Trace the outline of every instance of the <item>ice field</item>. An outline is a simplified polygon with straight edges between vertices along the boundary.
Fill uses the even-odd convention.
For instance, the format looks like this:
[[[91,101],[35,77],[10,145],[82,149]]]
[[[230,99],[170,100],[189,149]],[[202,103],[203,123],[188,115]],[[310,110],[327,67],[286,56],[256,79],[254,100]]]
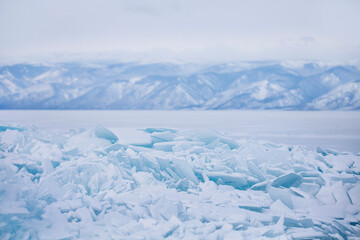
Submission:
[[[162,112],[122,112],[42,111],[1,111],[0,119],[0,239],[358,239],[360,235],[360,155],[355,143],[358,139],[358,112],[281,112],[276,113],[252,112]],[[306,138],[315,142],[305,147],[301,142]],[[347,140],[353,144],[352,149],[346,149]],[[268,142],[264,140],[275,140],[285,144]],[[334,150],[332,146],[339,146],[340,151]]]
[[[107,128],[124,128],[120,133],[131,144],[134,137],[129,136],[128,130],[144,129],[150,127],[165,128],[215,130],[234,138],[239,139],[246,137],[252,137],[277,143],[282,143],[294,145],[304,145],[316,149],[317,146],[356,153],[360,153],[360,111],[294,111],[268,110],[264,111],[258,110],[254,111],[242,110],[210,111],[191,111],[129,110],[114,111],[104,110],[92,110],[88,111],[80,110],[0,110],[0,124],[10,125],[14,123],[24,126],[36,125],[41,130],[62,129],[91,128],[99,124]]]

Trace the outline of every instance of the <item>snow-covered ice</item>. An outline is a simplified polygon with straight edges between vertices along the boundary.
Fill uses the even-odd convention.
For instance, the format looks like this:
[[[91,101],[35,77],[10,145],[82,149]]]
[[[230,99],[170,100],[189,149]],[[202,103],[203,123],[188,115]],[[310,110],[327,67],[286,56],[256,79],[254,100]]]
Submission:
[[[92,128],[61,131],[38,129],[34,127],[0,127],[0,239],[221,239],[357,239],[360,235],[360,155],[319,148],[315,151],[307,147],[275,144],[250,138],[236,140],[212,131],[198,130],[181,130],[161,128],[150,128],[122,133],[120,129],[108,129],[98,124]]]
[[[360,111],[258,111],[230,110],[222,111],[163,111],[153,110],[149,111],[101,110],[82,111],[74,110],[69,111],[63,110],[0,110],[0,125],[10,125],[14,123],[24,126],[36,125],[40,129],[52,130],[57,129],[91,128],[99,124],[109,129],[119,137],[120,142],[131,144],[150,142],[149,136],[136,130],[151,127],[162,128],[215,130],[237,139],[241,139],[245,137],[254,137],[276,143],[314,147],[319,146],[323,148],[328,148],[356,153],[360,152]]]

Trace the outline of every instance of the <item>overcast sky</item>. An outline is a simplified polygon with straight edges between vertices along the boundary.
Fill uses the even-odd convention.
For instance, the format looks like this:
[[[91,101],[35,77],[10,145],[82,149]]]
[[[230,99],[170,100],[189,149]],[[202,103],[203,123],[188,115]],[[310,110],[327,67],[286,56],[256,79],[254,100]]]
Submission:
[[[297,59],[344,60],[358,59],[360,55],[360,0],[126,0],[0,0],[0,61],[33,60],[59,57],[76,58],[80,56],[96,57],[101,56],[121,58],[148,58],[158,60],[215,61]]]

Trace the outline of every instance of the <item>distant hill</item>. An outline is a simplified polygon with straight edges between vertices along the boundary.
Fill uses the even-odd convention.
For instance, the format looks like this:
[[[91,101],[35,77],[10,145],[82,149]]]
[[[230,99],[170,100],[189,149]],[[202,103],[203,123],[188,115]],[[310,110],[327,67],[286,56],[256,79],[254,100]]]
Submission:
[[[121,64],[84,64],[76,63],[42,64],[20,64],[0,67],[0,109],[6,109],[179,109],[276,109],[299,110],[356,110],[360,108],[360,70],[353,66],[333,66],[315,63],[309,63],[298,66],[290,66],[285,64],[270,62],[227,64],[208,66],[185,65],[164,63],[150,64],[127,63]]]

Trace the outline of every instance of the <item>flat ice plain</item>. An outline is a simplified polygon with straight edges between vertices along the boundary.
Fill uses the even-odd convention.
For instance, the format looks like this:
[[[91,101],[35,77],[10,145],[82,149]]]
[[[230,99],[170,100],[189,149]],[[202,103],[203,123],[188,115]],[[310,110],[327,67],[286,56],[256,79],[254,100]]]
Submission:
[[[76,110],[67,111],[63,110],[1,110],[0,115],[0,124],[19,124],[23,126],[34,125],[41,129],[62,129],[95,127],[98,123],[108,128],[142,129],[152,127],[159,127],[181,129],[198,129],[218,131],[230,137],[238,139],[246,137],[252,137],[277,143],[300,145],[316,148],[317,146],[356,153],[360,152],[360,111],[260,111],[235,110],[217,111],[143,111],[139,110],[131,111],[123,110],[119,111],[101,110],[82,111]]]
[[[360,195],[359,112],[295,112],[273,111],[8,111],[0,111],[0,239],[360,239]]]

